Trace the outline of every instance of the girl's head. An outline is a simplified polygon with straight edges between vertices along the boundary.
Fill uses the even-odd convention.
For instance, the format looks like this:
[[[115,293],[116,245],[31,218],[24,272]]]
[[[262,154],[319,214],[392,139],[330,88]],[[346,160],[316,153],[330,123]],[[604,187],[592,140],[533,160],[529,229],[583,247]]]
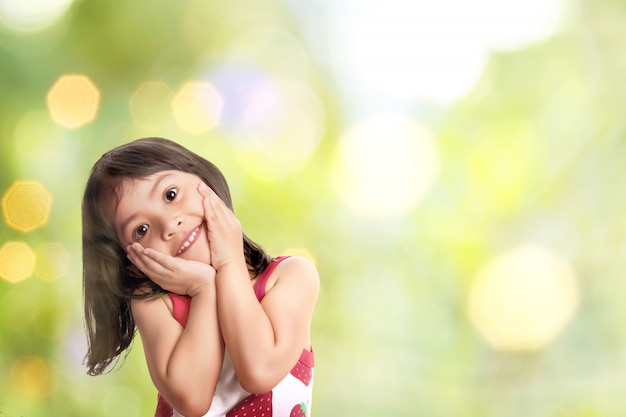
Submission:
[[[139,179],[125,179],[115,188],[115,198],[109,209],[118,238],[122,247],[126,247],[134,241],[138,241],[144,246],[169,255],[211,264],[208,236],[205,229],[205,215],[198,187],[202,180],[195,174],[174,170],[167,170]]]
[[[176,228],[184,229],[185,238],[203,224],[201,198],[195,187],[203,180],[232,209],[231,197],[225,178],[214,164],[174,142],[160,138],[143,138],[116,148],[104,154],[94,165],[85,188],[82,211],[83,231],[83,282],[86,325],[89,348],[86,359],[89,374],[101,374],[111,362],[130,345],[136,328],[130,310],[130,298],[137,297],[138,287],[149,287],[148,297],[164,292],[131,264],[126,255],[125,246],[138,239],[143,245],[171,254],[209,262],[206,237],[196,244],[178,253],[184,242],[180,237],[181,231],[176,232],[177,243],[172,237]],[[262,249],[244,235],[244,250],[249,269],[259,274],[269,263],[269,258]],[[205,232],[203,227],[195,233]]]

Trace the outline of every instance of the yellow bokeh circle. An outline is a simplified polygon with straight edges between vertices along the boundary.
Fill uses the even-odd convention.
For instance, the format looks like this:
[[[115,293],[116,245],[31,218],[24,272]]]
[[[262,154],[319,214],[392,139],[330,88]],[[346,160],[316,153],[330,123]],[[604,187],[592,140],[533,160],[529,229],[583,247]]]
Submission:
[[[405,115],[400,113],[384,113],[357,123],[341,136],[336,145],[335,155],[330,174],[333,188],[346,207],[359,217],[368,218],[381,218],[405,215],[422,201],[434,186],[439,176],[441,158],[436,138],[432,132]]]
[[[70,255],[68,251],[59,243],[44,243],[37,249],[36,254],[35,275],[44,280],[51,281],[58,279],[66,275],[69,267]]]
[[[0,249],[0,278],[12,283],[16,283],[24,280],[32,275],[35,264],[35,254],[27,244],[23,242],[6,242]]]
[[[468,313],[472,322],[478,331],[494,349],[506,351],[535,351],[543,348],[555,340],[572,318],[577,308],[579,299],[578,288],[574,272],[569,263],[546,248],[531,243],[513,249],[495,258],[480,270],[471,287],[468,302]]]
[[[97,87],[87,76],[78,74],[71,74],[60,77],[48,92],[47,99],[48,108],[51,116],[55,123],[69,129],[76,129],[92,121],[96,117],[100,102],[100,93]]]
[[[42,358],[35,356],[20,356],[12,366],[10,372],[10,379],[12,387],[18,392],[25,395],[36,398],[44,398],[52,392],[53,388],[51,370],[49,364]]]
[[[173,99],[172,106],[173,111],[176,122],[179,128],[191,134],[200,134],[216,127],[219,123],[221,116],[223,104],[223,99],[217,90],[209,82],[187,82],[179,91]]]
[[[38,181],[16,181],[7,191],[3,197],[2,202],[2,207],[5,220],[8,225],[13,228],[22,232],[29,232],[38,228],[47,223],[49,216],[52,202],[52,198],[45,188]]]

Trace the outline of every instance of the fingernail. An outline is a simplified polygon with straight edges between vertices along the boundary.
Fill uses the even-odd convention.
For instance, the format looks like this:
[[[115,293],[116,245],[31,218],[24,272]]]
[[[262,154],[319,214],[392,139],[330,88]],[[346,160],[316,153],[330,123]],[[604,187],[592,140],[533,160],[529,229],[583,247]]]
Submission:
[[[203,182],[202,181],[199,185],[199,188],[202,189],[208,189],[208,186]]]

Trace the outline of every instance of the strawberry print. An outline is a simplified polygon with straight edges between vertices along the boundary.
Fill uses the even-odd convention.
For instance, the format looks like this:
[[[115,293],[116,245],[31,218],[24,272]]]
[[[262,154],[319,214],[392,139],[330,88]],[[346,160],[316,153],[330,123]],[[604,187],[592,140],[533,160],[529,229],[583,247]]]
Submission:
[[[226,417],[272,417],[272,391],[269,392],[264,394],[252,394],[244,399],[227,413]]]
[[[290,417],[308,417],[308,409],[307,404],[308,406],[308,400],[307,403],[302,402],[299,404],[293,407],[292,411],[291,409]]]
[[[312,369],[308,366],[300,361],[299,360],[290,372],[294,377],[303,382],[305,386],[308,386],[311,380],[312,376]]]

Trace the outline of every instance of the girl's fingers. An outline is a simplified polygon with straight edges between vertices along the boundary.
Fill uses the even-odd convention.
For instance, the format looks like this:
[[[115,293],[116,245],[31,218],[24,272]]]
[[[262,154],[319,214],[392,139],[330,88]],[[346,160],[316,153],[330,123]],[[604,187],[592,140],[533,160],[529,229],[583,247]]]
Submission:
[[[203,183],[200,183],[198,187],[199,192],[203,198],[203,204],[207,203],[211,206],[217,208],[219,207],[221,210],[228,209],[226,205],[222,200],[215,192],[215,191]]]
[[[198,184],[198,190],[202,197],[207,198],[213,198],[219,201],[223,201],[221,199],[213,189],[206,184],[202,182]]]
[[[208,197],[211,193],[214,193],[212,189],[209,187],[203,182],[201,182],[198,186],[198,190],[199,192],[202,196],[204,198]]]
[[[212,266],[217,269],[226,262],[231,259],[237,259],[238,255],[243,254],[241,224],[233,212],[216,193],[205,184],[201,183],[198,187],[199,192],[202,197],[202,202],[211,253],[211,258]]]
[[[223,223],[225,219],[223,210],[218,203],[222,201],[217,202],[210,198],[204,198],[202,202],[205,216],[205,219],[210,230],[214,230],[216,225],[219,225]]]
[[[166,255],[153,249],[147,248],[143,250],[143,254],[148,261],[148,262],[152,262],[168,270],[172,270],[173,265],[172,264],[172,257]]]
[[[233,213],[226,205],[213,191],[209,189],[208,196],[203,197],[202,203],[204,211],[204,216],[209,230],[214,231],[223,226],[227,225],[234,217]]]
[[[152,249],[144,248],[139,244],[135,242],[129,248],[129,259],[143,272],[150,277],[161,276],[171,272],[171,262],[168,257],[161,253]]]
[[[139,259],[145,263],[155,262],[161,265],[166,266],[167,260],[168,257],[160,252],[150,248],[144,248],[139,242],[135,242],[129,246],[130,249],[129,254],[131,254],[131,250],[135,258]]]
[[[141,269],[143,271],[142,265],[143,263],[139,256],[140,251],[144,249],[143,248],[140,244],[136,243],[134,243],[128,246],[127,247],[127,256],[131,262]]]

